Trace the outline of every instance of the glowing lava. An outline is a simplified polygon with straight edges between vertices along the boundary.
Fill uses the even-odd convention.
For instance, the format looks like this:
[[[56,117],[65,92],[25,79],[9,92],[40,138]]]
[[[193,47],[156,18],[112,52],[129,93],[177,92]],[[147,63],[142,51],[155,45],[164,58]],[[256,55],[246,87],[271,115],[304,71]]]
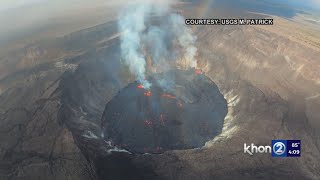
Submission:
[[[147,91],[143,93],[145,94],[144,95],[148,97],[150,97],[152,95],[151,91]]]
[[[170,94],[163,94],[160,96],[171,99],[176,99],[176,97]]]
[[[140,84],[136,87],[139,89],[144,89],[144,86],[141,84]]]
[[[196,69],[195,72],[195,74],[199,74],[197,75],[203,74],[203,71],[200,69]]]

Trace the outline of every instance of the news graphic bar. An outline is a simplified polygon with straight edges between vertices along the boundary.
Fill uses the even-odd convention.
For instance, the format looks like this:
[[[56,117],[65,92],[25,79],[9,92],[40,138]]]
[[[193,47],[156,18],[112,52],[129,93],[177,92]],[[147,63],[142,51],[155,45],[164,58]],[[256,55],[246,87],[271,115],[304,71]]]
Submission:
[[[253,143],[250,144],[244,143],[244,153],[252,156],[255,154],[262,154],[267,153],[272,155],[272,157],[300,157],[301,155],[301,140],[272,140],[271,145],[257,145]]]
[[[300,157],[301,155],[301,140],[272,140],[272,156],[275,157]]]

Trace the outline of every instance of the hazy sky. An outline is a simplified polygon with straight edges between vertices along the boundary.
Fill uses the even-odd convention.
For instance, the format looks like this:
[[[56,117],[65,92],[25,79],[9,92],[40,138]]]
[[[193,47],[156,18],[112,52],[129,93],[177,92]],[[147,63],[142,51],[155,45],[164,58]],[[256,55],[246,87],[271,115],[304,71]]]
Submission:
[[[127,1],[125,0],[0,0],[0,10],[10,9],[11,8],[15,8],[27,5],[31,5],[45,3],[55,3],[59,2],[62,6],[64,4],[77,3],[83,3],[85,2],[93,4],[94,3],[111,3],[122,2]],[[286,2],[290,3],[291,2],[304,4],[303,3],[309,4],[316,5],[320,6],[320,0],[280,0],[279,2],[283,1]],[[133,0],[127,0],[128,1],[126,2],[131,2]]]
[[[282,1],[287,3],[291,3],[297,5],[305,5],[311,7],[313,6],[320,7],[320,0],[280,0],[280,2]]]
[[[20,39],[23,37],[40,36],[40,32],[47,35],[56,36],[74,31],[108,21],[113,16],[117,16],[120,10],[119,6],[127,5],[129,1],[130,3],[139,2],[173,2],[176,0],[0,0],[0,45],[5,44],[13,39]]]
[[[129,2],[146,1],[169,1],[167,0],[0,0],[0,10],[5,10],[14,8],[18,8],[23,6],[27,6],[40,4],[49,5],[54,5],[69,6],[73,4],[79,4],[77,5],[86,4],[96,5],[99,4],[110,5]]]
[[[30,4],[33,5],[31,4],[42,3],[47,1],[49,0],[0,0],[0,10],[5,10],[13,8],[15,8]]]
[[[107,8],[111,6],[130,3],[138,1],[167,2],[172,2],[176,0],[0,0],[0,22],[1,26],[0,31],[0,44],[6,39],[13,37],[21,38],[17,36],[17,34],[24,35],[28,32],[34,31],[34,35],[37,35],[35,30],[42,30],[45,28],[50,28],[53,32],[57,31],[54,28],[63,26],[72,26],[68,29],[73,29],[76,23],[84,23],[79,21],[85,20],[87,24],[92,21],[94,23],[102,22],[104,17],[107,19],[110,15],[110,13],[116,14],[117,8]],[[320,8],[320,0],[279,0],[279,2],[296,4],[301,5],[312,4],[312,6]],[[215,2],[219,0],[211,0]],[[274,2],[276,0],[269,0]]]
[[[102,19],[102,14],[106,15],[107,20],[108,10],[109,12],[108,5],[112,5],[116,4],[123,3],[124,0],[53,0],[0,0],[0,22],[1,26],[0,31],[0,43],[1,45],[1,40],[10,38],[19,34],[25,33],[36,30],[43,29],[50,26],[56,26],[56,24],[68,26],[73,23],[73,24],[78,22],[82,20],[89,21],[91,17],[93,23],[97,22],[94,16],[98,18]]]

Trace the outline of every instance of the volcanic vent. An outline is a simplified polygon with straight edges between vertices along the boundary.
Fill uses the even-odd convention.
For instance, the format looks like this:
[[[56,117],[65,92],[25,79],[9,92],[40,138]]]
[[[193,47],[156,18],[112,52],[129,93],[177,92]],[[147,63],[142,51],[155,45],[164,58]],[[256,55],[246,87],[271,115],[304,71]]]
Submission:
[[[135,153],[160,153],[167,150],[184,149],[189,149],[203,146],[207,141],[212,139],[221,132],[223,125],[224,119],[227,113],[227,103],[215,84],[208,78],[204,75],[196,71],[176,70],[154,75],[148,79],[152,84],[151,89],[144,89],[144,87],[136,82],[130,84],[119,92],[106,106],[102,119],[102,127],[104,131],[104,138],[115,146],[122,148]],[[171,79],[165,81],[162,79]]]

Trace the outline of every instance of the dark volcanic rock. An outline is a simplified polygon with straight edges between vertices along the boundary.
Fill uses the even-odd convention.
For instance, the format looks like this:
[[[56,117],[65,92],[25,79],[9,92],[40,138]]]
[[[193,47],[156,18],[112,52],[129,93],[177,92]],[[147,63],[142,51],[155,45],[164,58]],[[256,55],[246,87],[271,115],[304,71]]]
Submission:
[[[152,76],[149,81],[154,85],[148,90],[144,89],[136,82],[130,84],[108,103],[102,118],[105,138],[108,142],[110,140],[117,146],[121,146],[129,151],[142,153],[149,152],[162,152],[166,150],[179,149],[189,149],[203,146],[208,141],[212,139],[222,131],[224,117],[227,113],[227,103],[223,96],[219,91],[218,88],[210,79],[203,75],[197,74],[192,71],[187,71],[178,70]],[[170,81],[165,83],[166,87],[161,87],[164,81]],[[171,77],[167,80],[164,78]]]

